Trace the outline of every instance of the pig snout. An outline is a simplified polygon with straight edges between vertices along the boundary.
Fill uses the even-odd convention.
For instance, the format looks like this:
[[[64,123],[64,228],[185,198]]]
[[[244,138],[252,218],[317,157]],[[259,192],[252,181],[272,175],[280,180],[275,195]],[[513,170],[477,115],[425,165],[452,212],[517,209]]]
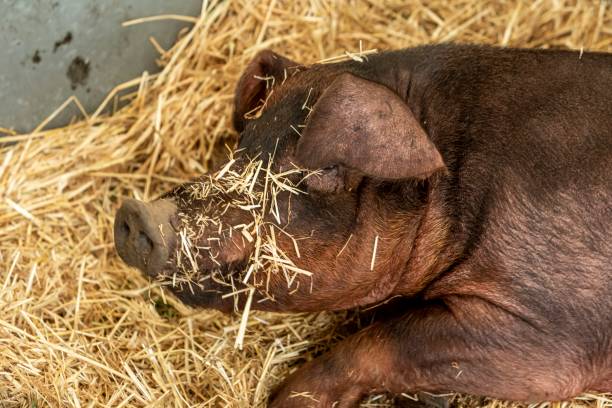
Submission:
[[[139,269],[151,277],[155,277],[163,270],[176,243],[176,233],[173,226],[177,210],[176,206],[172,201],[163,199],[148,203],[128,198],[123,204],[116,214],[114,225],[114,237],[116,249],[120,257],[129,265]]]

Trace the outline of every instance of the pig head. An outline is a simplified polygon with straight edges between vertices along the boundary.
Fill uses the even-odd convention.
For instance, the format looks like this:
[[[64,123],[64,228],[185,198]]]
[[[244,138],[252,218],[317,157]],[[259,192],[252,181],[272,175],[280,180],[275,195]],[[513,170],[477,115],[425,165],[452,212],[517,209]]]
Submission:
[[[119,254],[128,264],[138,267],[152,277],[163,277],[180,298],[191,304],[228,310],[238,298],[222,296],[240,292],[249,285],[257,290],[255,308],[267,310],[302,311],[342,309],[381,301],[390,296],[405,271],[426,201],[427,179],[445,168],[443,159],[405,102],[388,87],[331,66],[321,66],[308,69],[266,50],[255,57],[240,80],[235,99],[234,127],[240,132],[239,146],[229,163],[213,176],[207,175],[178,187],[153,204],[127,200],[116,216],[115,239]],[[256,250],[254,240],[271,234],[290,267],[265,276],[251,272],[247,277]],[[279,189],[264,206],[255,196],[274,186],[266,186],[265,178],[277,180],[277,174],[290,189]],[[248,195],[235,186],[248,176],[254,178],[241,183],[249,188]],[[214,184],[222,184],[229,176],[234,184],[215,189]],[[257,108],[259,117],[250,120],[246,117]],[[201,192],[212,188],[216,194],[205,196]],[[180,256],[186,244],[193,250]],[[187,229],[198,233],[185,236]]]

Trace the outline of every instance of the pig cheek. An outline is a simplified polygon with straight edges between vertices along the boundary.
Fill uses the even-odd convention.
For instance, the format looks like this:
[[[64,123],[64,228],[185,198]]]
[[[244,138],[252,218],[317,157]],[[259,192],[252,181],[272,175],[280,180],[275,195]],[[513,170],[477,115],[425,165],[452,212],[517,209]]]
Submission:
[[[249,260],[250,257],[254,249],[254,242],[248,242],[243,236],[236,233],[220,245],[219,251],[219,261],[228,264],[235,264]]]
[[[300,268],[311,273],[311,276],[302,275],[298,277],[300,282],[299,293],[305,294],[309,296],[313,296],[319,291],[327,291],[332,289],[333,285],[337,285],[337,281],[342,279],[344,275],[344,262],[338,264],[336,254],[341,250],[336,240],[328,240],[310,238],[300,242],[304,243],[300,247],[300,257],[292,258],[295,264]]]

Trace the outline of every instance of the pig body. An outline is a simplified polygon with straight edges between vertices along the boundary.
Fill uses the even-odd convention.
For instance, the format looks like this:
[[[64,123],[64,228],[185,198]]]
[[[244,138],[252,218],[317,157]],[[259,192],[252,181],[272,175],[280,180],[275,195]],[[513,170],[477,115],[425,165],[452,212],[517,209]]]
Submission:
[[[294,235],[314,237],[295,264],[313,272],[313,278],[288,295],[280,283],[272,286],[277,301],[260,303],[265,310],[332,310],[377,303],[397,296],[411,299],[410,306],[344,340],[331,351],[298,369],[271,396],[271,406],[355,406],[363,395],[373,392],[454,391],[522,401],[561,400],[587,390],[612,391],[612,90],[612,54],[440,45],[378,54],[361,61],[303,67],[268,51],[260,54],[247,69],[237,89],[234,125],[241,133],[240,148],[248,155],[275,150],[274,166],[289,162],[324,171],[304,187],[309,194],[292,199],[291,212],[281,222]],[[218,297],[195,292],[177,294],[190,303],[228,309]],[[267,98],[260,118],[246,121],[243,114]],[[253,77],[275,77],[275,86],[262,88]],[[182,187],[168,195],[181,211]]]

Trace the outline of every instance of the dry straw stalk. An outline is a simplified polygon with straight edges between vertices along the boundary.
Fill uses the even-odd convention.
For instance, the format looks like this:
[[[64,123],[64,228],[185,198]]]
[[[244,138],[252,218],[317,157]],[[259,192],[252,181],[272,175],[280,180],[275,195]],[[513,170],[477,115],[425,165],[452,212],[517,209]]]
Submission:
[[[300,62],[330,61],[361,49],[388,49],[446,41],[472,42],[527,47],[553,47],[612,51],[612,15],[610,2],[555,0],[518,1],[434,0],[324,2],[319,0],[204,1],[201,18],[166,17],[193,22],[193,29],[184,32],[171,50],[160,50],[161,73],[145,75],[118,87],[97,111],[66,127],[45,131],[46,120],[33,133],[19,136],[0,123],[0,133],[7,133],[0,153],[0,407],[40,407],[221,406],[246,407],[262,405],[269,390],[303,360],[327,348],[346,333],[341,324],[348,320],[359,327],[357,313],[325,313],[302,315],[281,315],[253,313],[240,325],[240,318],[186,308],[118,260],[112,245],[112,221],[119,202],[125,197],[152,199],[173,186],[205,171],[224,154],[219,146],[236,140],[229,122],[233,87],[242,69],[256,52],[269,46]],[[586,395],[569,403],[545,405],[612,407],[611,395]],[[505,406],[504,402],[456,397],[459,405]],[[119,91],[129,91],[118,98],[128,104],[110,116],[103,113],[106,106],[114,106]],[[386,406],[385,397],[372,397],[368,406]],[[239,331],[243,350],[233,348]],[[72,97],[56,111],[79,101]]]

